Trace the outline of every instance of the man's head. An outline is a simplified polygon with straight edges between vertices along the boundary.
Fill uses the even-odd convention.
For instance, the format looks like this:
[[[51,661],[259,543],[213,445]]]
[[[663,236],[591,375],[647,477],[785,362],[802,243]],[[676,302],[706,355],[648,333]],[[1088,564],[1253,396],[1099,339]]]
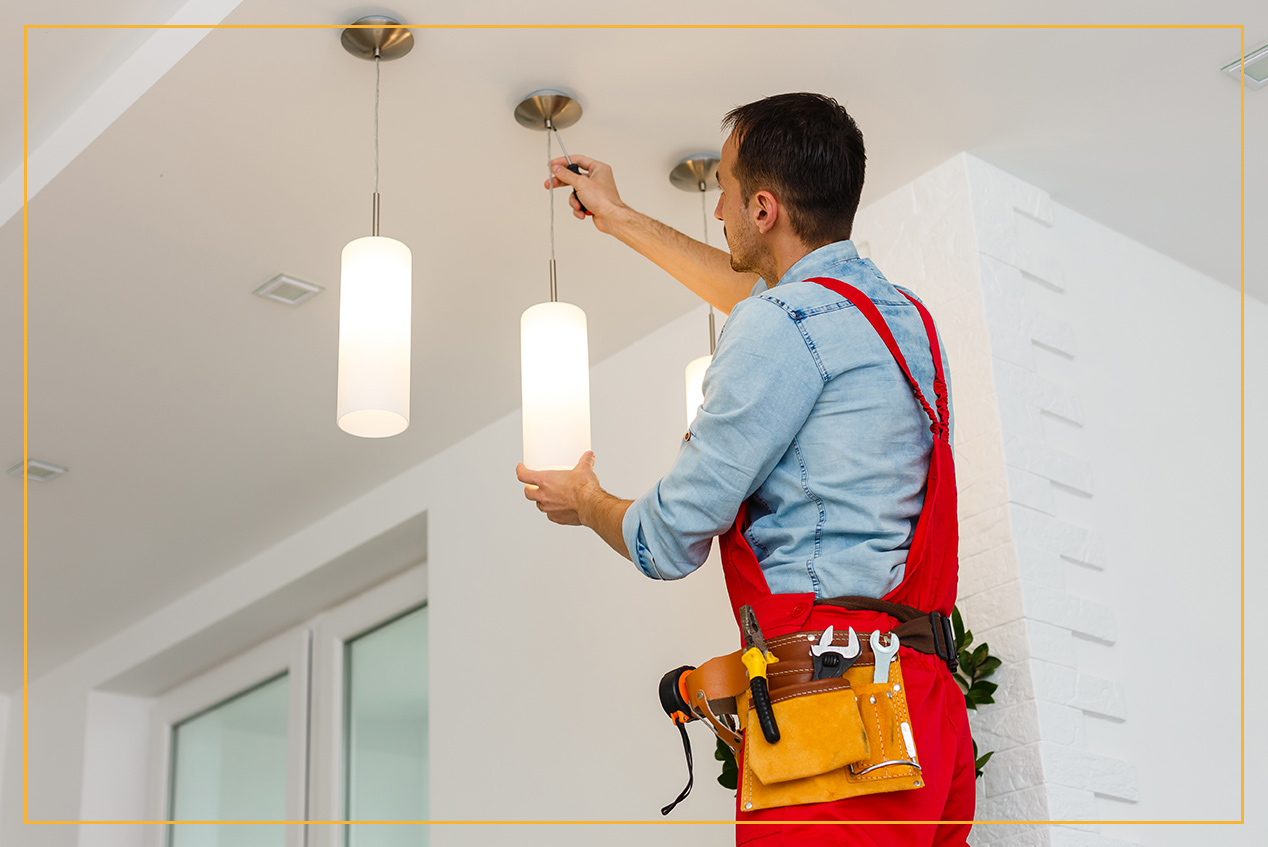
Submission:
[[[850,237],[864,179],[865,153],[862,134],[846,110],[830,97],[808,93],[793,93],[769,97],[731,110],[722,123],[731,132],[722,152],[718,181],[724,191],[714,215],[725,222],[735,270],[770,274],[770,247],[764,240],[782,216],[784,231],[808,251]]]

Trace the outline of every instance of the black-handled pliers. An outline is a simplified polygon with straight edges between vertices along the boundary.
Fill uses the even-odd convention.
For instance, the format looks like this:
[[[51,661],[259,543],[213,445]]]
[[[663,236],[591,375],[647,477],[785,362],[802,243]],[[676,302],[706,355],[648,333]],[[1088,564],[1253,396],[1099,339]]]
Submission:
[[[740,620],[747,649],[741,658],[747,670],[750,683],[751,698],[764,736],[767,742],[773,744],[780,740],[780,732],[773,712],[766,673],[767,665],[775,663],[779,660],[767,650],[767,646],[755,613],[751,606],[745,605],[740,608]]]

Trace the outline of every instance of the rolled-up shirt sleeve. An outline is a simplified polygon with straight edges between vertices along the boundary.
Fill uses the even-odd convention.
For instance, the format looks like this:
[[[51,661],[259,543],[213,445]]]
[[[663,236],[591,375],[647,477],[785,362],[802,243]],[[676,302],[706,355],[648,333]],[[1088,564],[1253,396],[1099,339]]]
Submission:
[[[789,448],[820,395],[826,377],[797,321],[779,304],[758,296],[743,301],[732,310],[704,379],[704,401],[670,471],[627,510],[622,527],[625,543],[636,566],[647,576],[658,579],[679,579],[694,571],[707,559],[713,538],[730,528],[743,501],[755,492]]]

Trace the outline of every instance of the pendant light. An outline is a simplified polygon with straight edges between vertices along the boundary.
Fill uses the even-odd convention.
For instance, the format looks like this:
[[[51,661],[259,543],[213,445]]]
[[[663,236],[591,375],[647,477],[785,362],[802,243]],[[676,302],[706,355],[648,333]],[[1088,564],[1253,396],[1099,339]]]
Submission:
[[[414,47],[413,34],[390,17],[363,17],[342,32],[341,42],[349,54],[375,63],[374,134],[374,182],[371,235],[348,242],[341,254],[337,422],[342,430],[358,437],[375,438],[394,436],[408,428],[410,412],[411,301],[412,253],[404,243],[380,235],[379,152],[380,63],[403,57]]]
[[[701,199],[703,243],[709,245],[708,228],[709,217],[706,198],[707,191],[712,187],[716,187],[716,174],[720,159],[719,154],[709,153],[699,153],[685,158],[674,167],[670,174],[671,183],[682,190],[699,194]],[[710,354],[694,359],[685,367],[685,393],[687,424],[689,428],[703,402],[703,379],[716,348],[715,315],[711,304],[709,314]]]
[[[554,212],[555,190],[547,190],[550,207],[550,256],[549,267],[550,301],[531,306],[521,317],[521,350],[524,465],[533,469],[571,469],[591,446],[587,316],[578,306],[558,301],[554,237]],[[552,159],[552,136],[558,139],[558,129],[573,125],[580,119],[582,109],[574,99],[556,90],[540,90],[529,95],[515,108],[515,118],[523,127],[546,132],[547,176],[552,176],[549,163]],[[559,145],[570,166],[574,168],[561,139]]]

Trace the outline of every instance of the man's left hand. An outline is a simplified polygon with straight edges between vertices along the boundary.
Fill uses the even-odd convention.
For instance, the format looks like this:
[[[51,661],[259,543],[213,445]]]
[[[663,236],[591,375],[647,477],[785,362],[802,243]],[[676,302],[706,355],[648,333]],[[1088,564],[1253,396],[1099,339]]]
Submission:
[[[583,525],[593,530],[614,550],[629,560],[630,556],[622,535],[623,518],[633,501],[617,499],[603,490],[594,471],[595,455],[587,450],[572,470],[531,470],[521,463],[517,466],[517,478],[525,484],[524,494],[554,523],[565,525]]]
[[[554,523],[574,526],[583,524],[581,513],[585,496],[601,491],[598,478],[594,471],[595,453],[587,451],[583,454],[575,467],[570,470],[531,470],[521,463],[517,466],[517,479],[526,484],[524,490],[526,499],[536,502],[538,508]]]

